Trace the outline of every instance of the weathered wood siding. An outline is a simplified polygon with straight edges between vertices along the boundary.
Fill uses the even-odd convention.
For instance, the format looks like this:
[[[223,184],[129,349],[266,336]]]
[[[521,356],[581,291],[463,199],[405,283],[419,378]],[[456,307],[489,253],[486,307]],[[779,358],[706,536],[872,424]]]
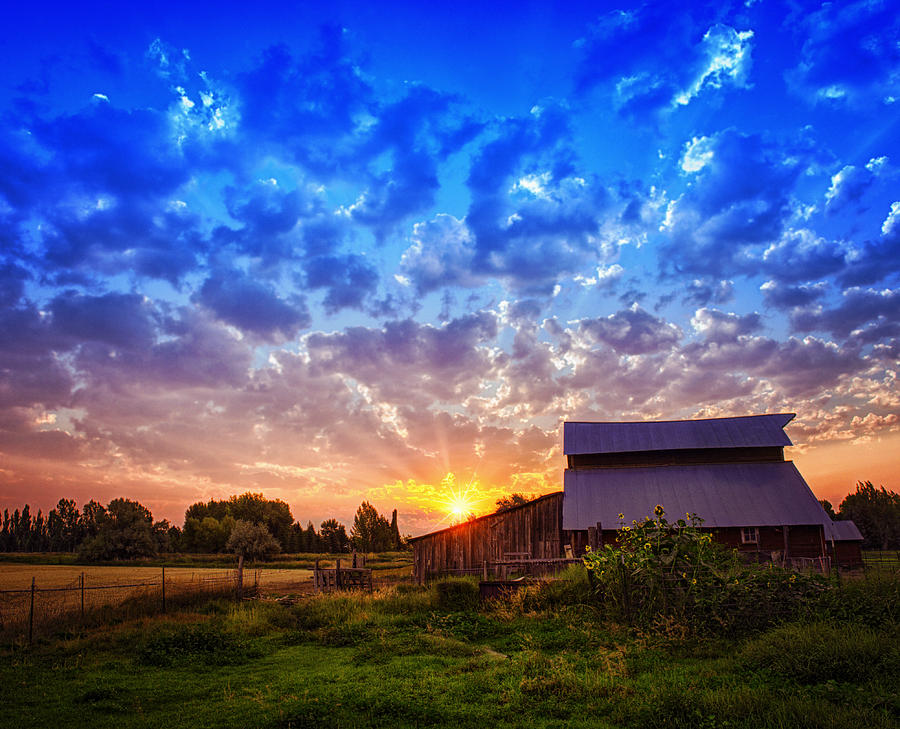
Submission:
[[[557,492],[504,512],[488,515],[469,522],[420,537],[413,541],[415,576],[420,581],[439,574],[459,574],[480,569],[485,561],[490,563],[502,561],[510,554],[527,554],[531,560],[563,557],[562,537],[562,492]]]

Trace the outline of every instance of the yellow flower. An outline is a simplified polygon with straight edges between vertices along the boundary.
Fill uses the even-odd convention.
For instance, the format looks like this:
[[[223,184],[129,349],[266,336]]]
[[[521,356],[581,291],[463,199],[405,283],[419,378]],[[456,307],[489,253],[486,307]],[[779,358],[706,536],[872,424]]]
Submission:
[[[686,572],[683,572],[682,575],[683,578],[686,578],[687,576]]]
[[[654,510],[654,514],[658,517],[659,517],[663,516],[665,512],[664,509],[661,504],[657,504]]]
[[[697,583],[696,577],[691,580],[691,584],[694,585],[698,584]]]
[[[618,515],[618,519],[620,520],[624,519],[624,515],[623,513],[619,513]]]

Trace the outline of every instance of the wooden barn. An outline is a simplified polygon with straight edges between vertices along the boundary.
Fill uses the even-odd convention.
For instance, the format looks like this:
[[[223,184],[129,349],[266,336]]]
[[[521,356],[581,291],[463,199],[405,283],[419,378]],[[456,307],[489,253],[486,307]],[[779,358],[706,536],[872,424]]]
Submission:
[[[516,560],[562,560],[567,556],[582,554],[587,545],[597,546],[614,539],[620,526],[653,514],[654,507],[660,503],[673,520],[690,513],[699,515],[718,541],[738,549],[750,559],[798,565],[825,566],[832,555],[841,565],[855,562],[854,539],[858,532],[850,521],[835,527],[792,462],[784,459],[784,447],[792,444],[783,429],[795,415],[789,413],[699,420],[638,422],[565,422],[563,430],[563,451],[567,459],[562,493],[549,494],[510,511],[492,514],[461,525],[413,539],[416,577],[421,581],[433,575],[475,573],[488,564]]]

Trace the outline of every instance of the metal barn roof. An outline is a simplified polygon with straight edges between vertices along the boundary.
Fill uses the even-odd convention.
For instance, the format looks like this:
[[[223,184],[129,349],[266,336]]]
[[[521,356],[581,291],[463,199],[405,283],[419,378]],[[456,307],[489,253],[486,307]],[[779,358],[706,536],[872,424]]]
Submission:
[[[627,422],[564,422],[563,450],[566,455],[632,452],[645,451],[714,448],[763,447],[780,447],[793,445],[782,429],[796,416],[790,413],[698,420]]]
[[[563,528],[567,530],[583,530],[600,523],[604,529],[614,529],[620,526],[619,512],[623,514],[625,524],[651,516],[656,505],[661,503],[671,521],[683,517],[688,511],[704,519],[704,527],[767,526],[825,524],[830,521],[814,495],[792,462],[777,462],[570,470],[565,471],[563,510]]]
[[[825,536],[827,540],[842,541],[862,541],[863,537],[856,525],[852,520],[838,520],[826,524],[825,529]]]

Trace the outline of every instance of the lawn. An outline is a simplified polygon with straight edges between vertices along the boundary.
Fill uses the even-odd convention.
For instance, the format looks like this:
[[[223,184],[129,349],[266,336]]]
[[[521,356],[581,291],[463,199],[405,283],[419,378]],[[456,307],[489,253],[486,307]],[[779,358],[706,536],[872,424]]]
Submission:
[[[0,684],[4,690],[3,727],[69,726],[266,727],[540,727],[864,727],[883,728],[900,726],[900,703],[896,690],[900,676],[900,635],[895,618],[872,617],[858,610],[794,622],[743,635],[694,635],[686,626],[664,621],[645,629],[629,628],[607,621],[577,575],[567,584],[536,588],[501,602],[479,607],[467,592],[399,585],[364,594],[304,597],[291,606],[267,601],[213,602],[205,608],[37,641],[33,647],[11,646],[0,657]]]

